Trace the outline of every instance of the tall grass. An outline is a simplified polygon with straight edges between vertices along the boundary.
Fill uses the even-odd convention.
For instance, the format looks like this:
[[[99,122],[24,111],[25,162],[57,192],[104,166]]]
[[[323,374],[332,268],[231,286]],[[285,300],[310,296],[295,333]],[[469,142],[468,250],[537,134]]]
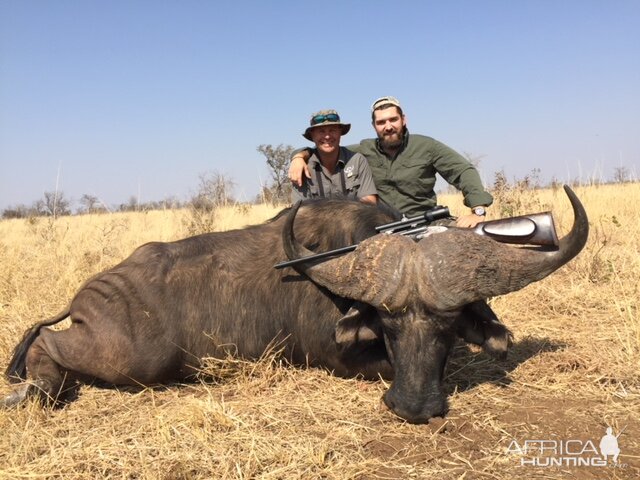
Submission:
[[[36,403],[0,412],[0,478],[243,478],[637,478],[640,472],[640,322],[638,316],[640,265],[640,223],[636,214],[640,200],[640,184],[580,187],[575,190],[585,204],[592,231],[586,248],[576,259],[548,278],[512,294],[491,300],[492,306],[516,336],[508,360],[496,361],[461,343],[455,345],[446,380],[451,409],[446,419],[419,426],[404,424],[378,404],[387,384],[339,379],[322,370],[293,368],[283,365],[275,352],[269,352],[256,364],[233,358],[205,366],[214,381],[157,389],[133,390],[83,387],[77,401],[59,410],[41,409]],[[0,358],[5,365],[23,329],[63,308],[85,278],[122,260],[143,242],[175,240],[196,232],[188,211],[157,211],[0,222]],[[621,451],[619,467],[520,467],[519,456],[505,453],[512,439],[592,439],[596,445],[610,424],[617,433],[626,428],[618,440]],[[561,234],[568,232],[572,219],[570,206],[561,189],[523,190],[501,192],[489,213],[497,217],[507,210],[514,215],[552,209]],[[261,222],[277,213],[277,209],[261,206],[250,209],[221,208],[216,211],[215,229],[224,230]],[[458,195],[445,195],[439,200],[458,214],[466,212]],[[3,380],[0,393],[7,394],[11,387]]]

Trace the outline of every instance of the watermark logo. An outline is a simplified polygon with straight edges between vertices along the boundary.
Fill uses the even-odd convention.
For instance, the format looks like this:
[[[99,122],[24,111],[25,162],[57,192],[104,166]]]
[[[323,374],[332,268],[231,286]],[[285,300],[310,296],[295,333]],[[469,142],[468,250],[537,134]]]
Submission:
[[[606,435],[602,437],[599,444],[600,452],[606,461],[609,456],[611,456],[615,465],[618,463],[618,458],[620,451],[618,444],[618,437],[622,434],[622,430],[618,435],[614,436],[612,427],[608,427],[606,430]]]
[[[548,439],[528,439],[520,442],[513,440],[507,448],[507,454],[515,454],[520,456],[520,466],[549,467],[559,466],[564,467],[603,467],[612,466],[622,468],[627,466],[618,462],[620,451],[618,440],[626,427],[621,430],[618,434],[614,435],[612,427],[607,427],[605,435],[599,440],[598,449],[593,441],[573,439],[566,440]]]

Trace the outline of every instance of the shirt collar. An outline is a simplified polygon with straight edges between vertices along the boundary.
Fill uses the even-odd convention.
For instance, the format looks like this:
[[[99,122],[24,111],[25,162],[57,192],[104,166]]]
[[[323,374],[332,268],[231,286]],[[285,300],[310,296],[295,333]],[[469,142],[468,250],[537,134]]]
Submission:
[[[319,158],[317,154],[317,149],[314,148],[312,151],[312,155],[309,160],[308,164],[310,168],[315,169],[322,165]],[[339,165],[343,168],[346,163],[344,156],[345,151],[341,145],[339,148],[339,157],[337,163]]]

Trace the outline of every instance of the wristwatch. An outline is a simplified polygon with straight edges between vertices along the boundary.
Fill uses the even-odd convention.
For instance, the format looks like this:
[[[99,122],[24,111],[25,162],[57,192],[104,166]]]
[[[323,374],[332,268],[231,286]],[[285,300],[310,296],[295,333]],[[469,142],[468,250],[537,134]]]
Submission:
[[[485,207],[481,206],[477,206],[473,208],[472,207],[472,211],[475,215],[480,216],[485,216],[486,214],[486,212]]]

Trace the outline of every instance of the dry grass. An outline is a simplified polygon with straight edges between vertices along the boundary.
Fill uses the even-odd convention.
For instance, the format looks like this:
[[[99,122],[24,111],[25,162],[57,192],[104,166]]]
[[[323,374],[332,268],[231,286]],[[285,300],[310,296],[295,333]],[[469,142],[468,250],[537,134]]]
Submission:
[[[517,336],[507,361],[496,361],[462,344],[456,346],[446,377],[451,409],[447,419],[418,427],[400,422],[378,404],[386,386],[381,382],[338,379],[321,370],[285,367],[271,351],[258,364],[231,359],[206,366],[217,382],[138,391],[83,387],[77,400],[61,410],[42,410],[35,402],[16,409],[0,411],[0,478],[275,478],[637,478],[640,473],[640,323],[638,317],[640,262],[640,224],[636,214],[640,198],[640,184],[577,188],[590,216],[592,231],[588,245],[580,256],[548,279],[491,302],[496,311]],[[30,222],[18,220],[0,221],[0,358],[4,364],[25,327],[60,310],[87,276],[115,264],[146,240],[173,240],[187,235],[193,225],[184,219],[187,212],[162,212],[99,215]],[[591,440],[597,445],[608,424],[617,432],[626,427],[619,439],[621,467],[520,467],[520,456],[505,453],[513,439]],[[506,194],[499,200],[521,213],[552,209],[563,234],[571,221],[570,207],[560,189]],[[275,208],[249,211],[233,209],[216,219],[222,230],[259,222],[275,214]],[[461,212],[458,197],[442,198],[442,202]],[[2,380],[0,393],[7,393],[11,387]]]

